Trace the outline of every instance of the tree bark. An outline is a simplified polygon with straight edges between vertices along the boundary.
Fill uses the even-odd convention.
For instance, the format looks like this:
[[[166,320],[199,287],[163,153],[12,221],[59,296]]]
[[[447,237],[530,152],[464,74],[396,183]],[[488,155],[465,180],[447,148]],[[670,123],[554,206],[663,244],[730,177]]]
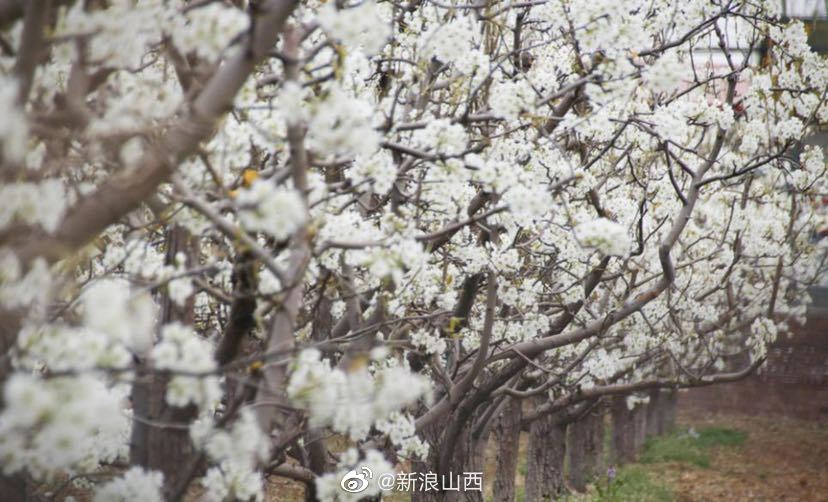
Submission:
[[[188,425],[198,412],[194,406],[180,408],[167,405],[165,397],[169,377],[155,373],[149,360],[143,357],[138,366],[138,378],[133,386],[131,397],[134,417],[130,451],[131,463],[161,472],[164,476],[165,492],[177,486],[185,470],[181,467],[187,464],[194,450],[190,439]],[[183,227],[173,226],[167,234],[166,264],[173,263],[178,252],[187,255],[187,266],[194,266],[198,260],[198,250],[192,237]],[[162,300],[162,313],[159,327],[171,322],[179,322],[183,324],[192,324],[194,316],[194,296],[190,297],[183,306],[176,305],[166,294]]]
[[[569,425],[567,451],[569,461],[568,480],[571,487],[578,491],[585,491],[587,485],[593,477],[599,474],[603,467],[604,444],[604,411],[600,404],[580,420]]]
[[[652,437],[662,434],[663,426],[660,410],[663,405],[663,394],[658,388],[649,392],[649,403],[647,404],[646,423],[646,437]]]
[[[423,474],[430,473],[436,473],[438,486],[442,487],[444,483],[443,476],[448,474],[455,485],[459,485],[459,490],[421,490],[418,482],[417,487],[411,494],[411,502],[483,502],[483,491],[469,490],[464,490],[464,474],[474,472],[483,473],[485,463],[485,447],[489,436],[474,437],[470,430],[475,421],[470,419],[464,428],[451,456],[451,461],[445,473],[435,472],[436,460],[440,452],[440,434],[445,428],[443,422],[438,422],[422,435],[429,440],[430,446],[429,460],[422,462],[413,462],[412,471]]]
[[[516,399],[509,398],[494,428],[495,441],[497,446],[497,468],[493,491],[493,502],[513,502],[515,498],[515,481],[518,462],[520,433],[521,429],[521,402]]]
[[[531,423],[529,435],[529,443],[527,455],[526,498],[526,502],[536,502],[557,500],[564,490],[564,467],[566,447],[566,424],[561,422],[560,417],[556,414],[547,414]]]
[[[23,502],[28,500],[27,494],[26,481],[25,477],[20,474],[14,474],[10,475],[0,475],[0,500],[12,502]]]
[[[661,398],[661,402],[659,406],[660,410],[660,419],[661,427],[660,434],[669,434],[675,431],[676,425],[676,413],[678,392],[674,389],[667,390],[662,390],[663,394]]]
[[[611,409],[612,427],[612,463],[618,465],[634,461],[635,455],[635,429],[633,413],[628,408],[626,402],[626,396],[616,396],[612,401]]]
[[[633,442],[634,451],[637,453],[643,448],[646,438],[647,420],[647,405],[642,403],[637,403],[634,409],[632,410],[634,431]]]

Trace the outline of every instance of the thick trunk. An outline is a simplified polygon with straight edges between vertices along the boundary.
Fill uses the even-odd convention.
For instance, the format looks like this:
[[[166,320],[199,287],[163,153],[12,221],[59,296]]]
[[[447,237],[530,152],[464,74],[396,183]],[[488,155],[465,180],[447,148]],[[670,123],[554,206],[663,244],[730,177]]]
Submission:
[[[325,430],[316,428],[309,430],[305,435],[305,442],[308,458],[308,466],[313,473],[317,475],[322,475],[328,470],[327,451],[325,444]],[[306,485],[305,492],[305,502],[317,502],[318,498],[315,483],[311,482]]]
[[[566,447],[566,424],[561,422],[559,417],[555,414],[549,414],[531,423],[529,435],[529,444],[527,453],[526,502],[536,502],[557,500],[564,490],[564,480],[563,476]]]
[[[326,444],[326,433],[324,429],[318,428],[311,428],[305,435],[305,446],[308,458],[308,466],[314,474],[321,475],[329,470],[328,452]],[[314,309],[311,338],[315,342],[321,342],[330,336],[333,323],[333,318],[331,312],[333,300],[326,292],[327,277],[323,282],[318,300]],[[305,502],[315,502],[319,499],[316,490],[316,486],[314,482],[306,483],[305,492]]]
[[[603,467],[604,419],[603,407],[599,406],[579,420],[571,424],[568,429],[568,435],[567,450],[569,462],[568,479],[571,487],[579,491],[585,491],[588,484],[594,476],[599,475]]]
[[[24,502],[29,500],[26,490],[26,481],[23,475],[0,475],[0,500],[12,502]]]
[[[642,449],[646,439],[646,429],[647,425],[646,421],[647,415],[647,406],[639,402],[632,411],[634,429],[633,446],[636,453]]]
[[[663,396],[660,390],[656,389],[649,393],[649,402],[646,407],[647,411],[646,416],[646,436],[649,437],[660,435],[663,429],[662,416],[659,411],[663,404]]]
[[[436,469],[436,459],[441,450],[440,434],[445,428],[445,424],[440,422],[432,428],[431,433],[423,434],[428,438],[431,445],[429,459],[425,462],[416,462],[412,464],[412,472],[423,474],[436,473],[437,490],[430,489],[422,490],[419,481],[411,494],[411,502],[483,502],[483,491],[472,489],[464,490],[466,481],[462,478],[469,473],[480,473],[481,481],[485,462],[485,446],[489,436],[473,437],[469,429],[474,420],[469,420],[469,424],[462,432],[456,443],[445,478]],[[460,488],[456,490],[442,490],[443,486]]]
[[[24,313],[18,310],[13,311],[0,307],[0,357],[0,388],[4,387],[6,381],[12,372],[12,358],[10,354],[16,345],[17,336],[22,327],[22,321]],[[4,408],[3,397],[3,393],[0,391],[0,410]]]
[[[626,396],[618,396],[613,399],[611,407],[612,429],[612,462],[617,465],[634,461],[635,456],[635,424],[634,415],[632,411],[628,409],[626,401]]]
[[[497,453],[496,463],[497,467],[493,491],[493,502],[513,502],[515,498],[515,482],[518,460],[521,425],[521,402],[514,399],[509,399],[495,425],[494,430]]]
[[[20,329],[22,314],[18,312],[13,312],[0,308],[0,357],[0,391],[3,387],[12,370],[12,358],[8,357],[16,343],[17,335]],[[25,478],[21,475],[6,475],[0,472],[0,500],[16,502],[26,500],[26,485]],[[3,392],[0,392],[0,412],[4,408]]]
[[[181,467],[187,465],[194,451],[191,443],[187,426],[197,413],[195,407],[178,408],[167,405],[165,398],[167,385],[169,378],[153,373],[151,362],[145,359],[139,364],[138,373],[141,377],[134,383],[131,397],[134,417],[130,454],[132,464],[163,473],[165,492],[176,488],[187,470]],[[197,250],[194,246],[194,241],[184,228],[175,225],[168,233],[166,261],[171,264],[179,252],[187,254],[188,266],[193,266],[197,261]],[[162,302],[161,326],[171,322],[180,322],[184,324],[193,324],[194,300],[191,296],[183,306],[177,305],[166,296]]]
[[[662,396],[660,399],[659,412],[661,427],[660,434],[669,434],[675,431],[676,423],[677,391],[673,389],[662,391]]]

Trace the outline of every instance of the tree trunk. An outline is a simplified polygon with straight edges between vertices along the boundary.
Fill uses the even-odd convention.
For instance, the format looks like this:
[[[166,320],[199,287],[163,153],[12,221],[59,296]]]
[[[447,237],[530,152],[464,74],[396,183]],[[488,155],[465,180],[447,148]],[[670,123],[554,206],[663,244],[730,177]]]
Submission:
[[[497,447],[497,468],[493,492],[493,502],[515,502],[515,482],[519,451],[519,442],[521,427],[521,401],[509,398],[494,428],[495,440]]]
[[[593,477],[599,474],[603,468],[604,416],[603,408],[600,404],[580,420],[570,424],[568,431],[568,438],[567,451],[569,462],[568,479],[571,487],[579,491],[585,491],[587,485]]]
[[[676,390],[672,389],[668,390],[664,390],[660,399],[660,411],[661,434],[669,434],[675,431],[676,423],[676,417],[677,399],[678,395]]]
[[[662,416],[660,409],[663,405],[663,393],[657,389],[649,392],[649,403],[647,404],[646,423],[646,437],[652,437],[662,434],[663,427]]]
[[[22,326],[23,313],[16,311],[10,311],[0,307],[0,355],[4,356],[0,358],[0,411],[4,409],[3,394],[2,390],[13,370],[11,353],[16,345],[17,336]],[[0,500],[14,502],[27,500],[26,481],[24,474],[15,474],[7,475],[0,472]]]
[[[548,414],[530,424],[528,453],[527,451],[526,502],[536,502],[557,500],[564,490],[564,467],[566,447],[566,424],[561,422],[559,417],[555,414]]]
[[[489,436],[473,437],[469,429],[475,420],[469,420],[467,425],[460,434],[454,449],[445,479],[442,474],[437,472],[436,465],[436,459],[441,450],[441,434],[446,428],[444,422],[438,422],[426,435],[431,445],[428,462],[413,462],[412,471],[423,474],[430,473],[436,473],[439,490],[422,490],[418,481],[417,486],[411,493],[411,502],[483,502],[483,490],[464,490],[464,481],[463,476],[467,473],[480,473],[481,480],[485,462],[485,447]],[[458,490],[442,490],[443,485],[450,486],[457,486]]]
[[[130,450],[131,464],[162,472],[164,479],[164,488],[166,493],[178,486],[180,479],[186,472],[182,467],[187,465],[194,452],[187,427],[198,411],[194,406],[179,408],[169,406],[165,399],[168,377],[154,373],[150,361],[143,357],[138,366],[138,378],[133,386],[131,397],[134,416],[139,418],[133,421],[133,427]],[[186,253],[188,266],[193,266],[198,260],[197,249],[191,236],[183,227],[175,226],[168,231],[166,260],[168,264],[173,263],[178,252]],[[171,322],[179,322],[192,325],[194,312],[194,297],[190,297],[183,306],[176,305],[166,294],[162,301],[162,312],[159,327]]]
[[[0,473],[0,500],[11,502],[24,502],[28,500],[26,482],[25,477],[21,474],[4,475]]]
[[[625,463],[632,462],[635,456],[635,434],[634,415],[628,408],[626,402],[626,396],[616,396],[612,401],[611,409],[612,427],[612,460],[613,464],[618,465]]]
[[[315,475],[320,476],[328,470],[327,451],[325,443],[325,431],[320,428],[314,428],[307,431],[305,435],[305,442],[308,458],[308,466]],[[316,489],[316,484],[313,482],[306,484],[305,491],[305,502],[318,502],[318,496]]]
[[[643,403],[637,403],[635,407],[632,411],[633,416],[634,434],[633,440],[634,440],[633,446],[636,453],[640,451],[643,447],[646,439],[647,420],[647,405]]]

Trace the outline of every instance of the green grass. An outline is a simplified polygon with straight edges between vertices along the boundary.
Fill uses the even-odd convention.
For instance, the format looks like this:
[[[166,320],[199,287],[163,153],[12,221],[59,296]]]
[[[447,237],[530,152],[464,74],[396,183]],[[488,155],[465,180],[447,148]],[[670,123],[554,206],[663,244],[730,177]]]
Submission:
[[[612,483],[608,484],[606,478],[596,484],[595,489],[589,495],[568,494],[561,497],[560,502],[670,502],[674,500],[673,492],[665,485],[659,482],[640,465],[629,465],[621,468],[616,478]],[[524,487],[518,487],[516,494],[516,502],[525,502],[525,492]]]
[[[695,440],[701,447],[722,446],[730,446],[739,445],[743,443],[747,437],[747,433],[737,430],[719,427],[707,427],[699,430],[699,437]]]
[[[607,483],[606,478],[596,484],[596,492],[590,500],[597,502],[669,502],[674,500],[673,492],[667,485],[657,481],[653,475],[644,467],[639,465],[628,465],[619,469],[616,479],[611,483]]]
[[[746,433],[731,429],[716,427],[708,427],[698,430],[698,437],[691,437],[686,431],[663,437],[648,440],[639,457],[639,462],[646,464],[660,462],[679,462],[691,464],[705,468],[710,466],[709,448],[716,446],[731,446],[743,443],[746,437]]]
[[[586,493],[566,493],[559,498],[557,502],[671,502],[676,499],[671,488],[654,474],[645,466],[637,464],[630,464],[619,468],[615,478],[611,483],[605,475],[595,480]],[[524,502],[523,488],[517,492],[516,502]]]

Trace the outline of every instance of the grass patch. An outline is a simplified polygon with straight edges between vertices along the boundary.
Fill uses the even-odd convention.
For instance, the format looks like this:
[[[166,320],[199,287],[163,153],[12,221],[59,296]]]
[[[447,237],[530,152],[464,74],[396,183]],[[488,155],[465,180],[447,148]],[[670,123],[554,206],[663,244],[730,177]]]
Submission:
[[[699,430],[699,436],[696,440],[699,445],[703,447],[720,446],[733,446],[742,444],[747,437],[747,433],[733,429],[718,427],[706,427]]]
[[[587,494],[580,494],[574,493],[561,495],[560,502],[671,502],[675,500],[673,492],[667,485],[660,482],[642,466],[631,464],[619,469],[616,479],[611,482],[605,476],[596,482]],[[516,491],[516,502],[525,502],[525,487],[519,487]]]
[[[726,428],[716,427],[701,428],[696,435],[691,435],[686,432],[677,433],[672,435],[648,440],[641,453],[639,459],[640,463],[673,462],[681,462],[695,465],[705,468],[709,467],[710,461],[708,449],[717,446],[733,446],[743,443],[747,436],[744,432]]]
[[[619,469],[616,479],[608,483],[606,477],[595,484],[596,490],[590,500],[597,502],[670,502],[674,500],[674,494],[668,486],[656,480],[652,474],[647,472],[645,467],[638,465],[628,465]]]

